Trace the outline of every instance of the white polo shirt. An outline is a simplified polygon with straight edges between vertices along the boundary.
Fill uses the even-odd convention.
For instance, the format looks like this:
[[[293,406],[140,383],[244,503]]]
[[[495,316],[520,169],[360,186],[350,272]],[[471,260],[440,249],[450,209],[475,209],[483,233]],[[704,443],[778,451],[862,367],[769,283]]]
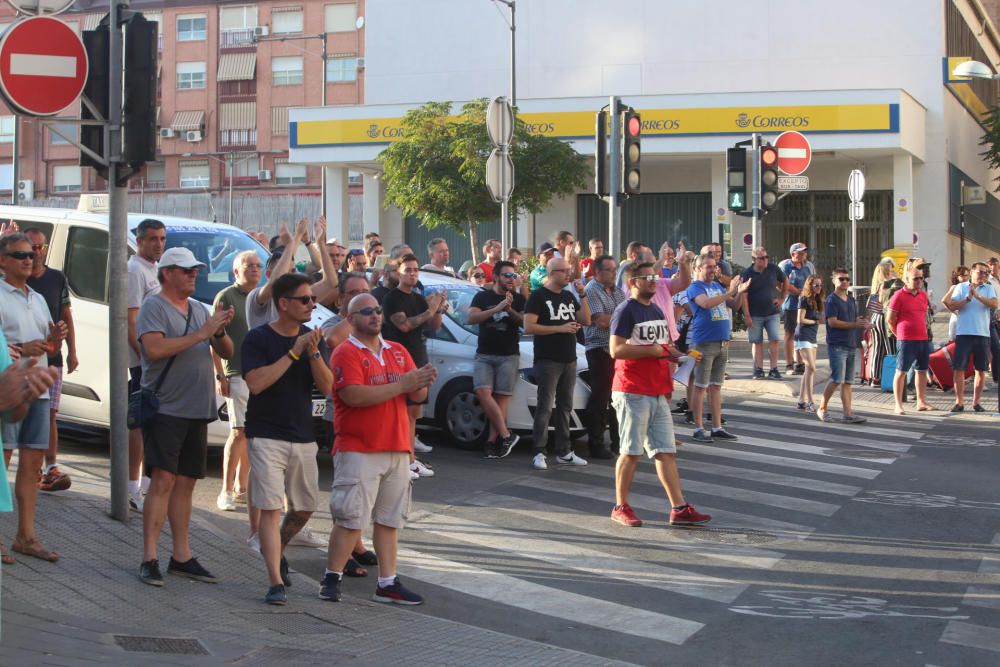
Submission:
[[[147,297],[160,291],[160,286],[157,276],[157,265],[136,254],[129,259],[127,264],[128,278],[128,292],[127,305],[128,309],[139,309]],[[142,360],[129,345],[129,368],[139,366]]]
[[[24,290],[12,286],[4,279],[0,279],[0,326],[8,343],[13,344],[20,344],[31,341],[48,339],[49,334],[50,312],[43,296],[27,285]],[[44,366],[47,360],[46,354],[38,357],[38,363]],[[49,398],[48,390],[39,398]]]

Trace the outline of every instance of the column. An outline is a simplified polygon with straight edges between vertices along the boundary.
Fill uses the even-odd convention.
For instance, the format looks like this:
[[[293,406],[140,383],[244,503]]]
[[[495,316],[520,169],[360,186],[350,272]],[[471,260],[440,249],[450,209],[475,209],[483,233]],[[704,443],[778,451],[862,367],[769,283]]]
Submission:
[[[382,189],[382,181],[375,174],[363,173],[363,231],[365,235],[372,231],[381,235]],[[389,247],[385,247],[386,253]]]
[[[908,154],[893,155],[893,197],[894,215],[893,246],[898,247],[912,245],[914,232],[913,171],[912,155]]]
[[[348,189],[348,170],[343,167],[326,167],[326,186],[328,225],[328,235],[336,237],[345,246],[349,246],[349,234],[350,222],[349,218],[350,204]]]

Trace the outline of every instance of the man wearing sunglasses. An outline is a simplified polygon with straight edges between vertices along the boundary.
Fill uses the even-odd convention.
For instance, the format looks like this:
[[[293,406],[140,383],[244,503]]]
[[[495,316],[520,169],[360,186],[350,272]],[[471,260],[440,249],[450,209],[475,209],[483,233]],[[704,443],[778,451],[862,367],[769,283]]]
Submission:
[[[781,373],[778,367],[778,359],[780,340],[779,304],[783,301],[788,285],[785,274],[769,258],[766,248],[760,246],[754,250],[753,264],[744,271],[741,276],[744,282],[750,282],[750,287],[744,300],[742,307],[748,330],[748,339],[751,344],[754,366],[753,379],[764,379],[763,360],[764,331],[767,333],[770,370],[767,377],[771,379],[782,379]]]
[[[246,429],[251,467],[251,484],[254,505],[260,510],[259,535],[270,586],[264,600],[269,604],[282,605],[287,603],[286,587],[291,585],[284,549],[321,505],[316,458],[318,449],[312,424],[312,388],[314,384],[326,396],[332,391],[332,377],[328,362],[329,355],[321,330],[307,328],[316,304],[309,279],[301,274],[286,274],[275,280],[272,291],[278,317],[270,323],[248,331],[242,347],[242,368],[250,393],[247,409]],[[288,509],[279,531],[279,519],[287,496]]]
[[[943,301],[946,307],[957,315],[954,359],[952,363],[956,403],[950,411],[959,412],[964,410],[965,375],[971,356],[975,371],[973,394],[973,408],[977,413],[986,411],[980,403],[990,361],[990,315],[998,306],[997,295],[989,281],[990,269],[985,263],[977,262],[972,265],[972,276],[970,281],[961,283]]]
[[[468,323],[480,325],[473,375],[474,390],[491,424],[485,450],[486,458],[505,458],[520,438],[509,431],[506,425],[507,408],[518,378],[520,327],[525,307],[525,298],[516,291],[514,282],[517,277],[516,268],[512,262],[498,260],[491,271],[493,281],[491,289],[479,291],[472,299],[468,312]]]
[[[830,400],[839,387],[843,411],[842,422],[853,424],[865,423],[866,419],[852,413],[852,386],[854,378],[859,332],[871,327],[864,316],[859,316],[855,299],[849,290],[851,282],[848,272],[841,267],[833,270],[832,278],[835,289],[827,298],[824,304],[824,311],[826,318],[826,335],[831,375],[816,413],[820,421],[832,421],[827,412],[828,405]],[[924,295],[925,307],[927,301]]]
[[[886,321],[890,331],[897,339],[897,358],[896,373],[893,379],[893,388],[896,414],[904,415],[903,404],[905,397],[907,372],[915,367],[915,379],[917,411],[928,411],[932,409],[926,402],[926,392],[932,345],[927,325],[927,315],[929,308],[929,298],[925,289],[925,272],[920,266],[909,266],[904,276],[904,287],[894,293],[887,304],[888,311]]]

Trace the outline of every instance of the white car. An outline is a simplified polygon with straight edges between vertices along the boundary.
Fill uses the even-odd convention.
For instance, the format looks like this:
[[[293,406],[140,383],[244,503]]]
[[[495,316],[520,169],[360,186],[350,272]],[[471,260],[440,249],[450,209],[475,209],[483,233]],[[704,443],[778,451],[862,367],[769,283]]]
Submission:
[[[473,368],[478,338],[479,324],[468,324],[467,313],[473,297],[481,288],[463,280],[424,270],[419,274],[426,295],[445,288],[449,307],[440,330],[426,333],[429,360],[439,371],[438,379],[430,389],[423,416],[424,423],[432,423],[447,433],[456,444],[466,447],[481,447],[488,439],[489,423],[473,390]],[[533,371],[533,347],[531,336],[521,335],[519,377],[508,410],[508,428],[520,434],[530,434],[537,401],[537,391]],[[577,376],[570,426],[573,439],[585,434],[584,414],[590,391],[588,381],[589,373],[583,347],[578,345]]]

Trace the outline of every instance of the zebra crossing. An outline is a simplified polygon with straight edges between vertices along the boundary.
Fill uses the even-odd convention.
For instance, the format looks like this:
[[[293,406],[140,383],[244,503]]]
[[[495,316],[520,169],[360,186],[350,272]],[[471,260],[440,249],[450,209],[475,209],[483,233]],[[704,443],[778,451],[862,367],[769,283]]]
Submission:
[[[469,597],[493,622],[492,628],[599,654],[610,632],[638,639],[648,651],[664,644],[683,646],[737,605],[749,588],[773,579],[777,573],[807,571],[801,561],[784,564],[791,553],[864,490],[940,420],[876,418],[861,426],[821,422],[789,403],[745,401],[725,409],[729,429],[741,438],[735,442],[695,443],[690,440],[692,428],[676,422],[675,430],[684,443],[677,453],[685,498],[714,518],[705,528],[679,529],[667,526],[668,501],[652,466],[644,462],[636,473],[629,501],[645,525],[633,530],[609,521],[613,499],[613,467],[599,464],[523,475],[409,522],[399,559],[401,572],[410,579],[437,587],[432,595]],[[504,465],[524,465],[517,459],[506,459]]]

